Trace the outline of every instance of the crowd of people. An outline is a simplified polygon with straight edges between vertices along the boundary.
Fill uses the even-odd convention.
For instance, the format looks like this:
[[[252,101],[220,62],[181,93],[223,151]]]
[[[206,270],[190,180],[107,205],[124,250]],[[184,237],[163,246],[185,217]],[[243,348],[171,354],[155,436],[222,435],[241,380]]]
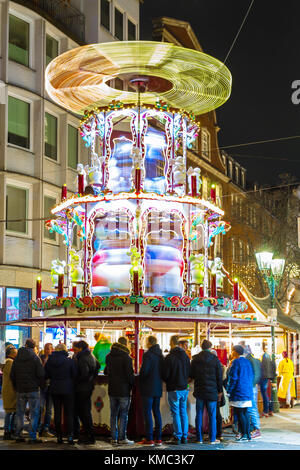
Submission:
[[[108,377],[108,390],[110,409],[111,445],[131,445],[135,443],[127,438],[127,427],[132,391],[136,383],[132,360],[126,337],[120,337],[110,348],[101,364],[92,353],[88,343],[83,340],[73,343],[73,355],[70,356],[65,344],[58,344],[55,348],[49,343],[45,345],[43,353],[39,355],[35,340],[27,339],[24,347],[17,349],[11,344],[6,347],[6,361],[3,367],[2,399],[5,412],[4,439],[25,442],[23,435],[24,423],[27,407],[29,408],[29,443],[42,443],[42,437],[52,436],[50,429],[53,408],[56,439],[58,444],[63,443],[62,415],[64,419],[68,444],[74,445],[75,441],[85,444],[95,444],[91,406],[91,398],[97,376],[100,370]],[[208,433],[210,444],[214,445],[222,441],[222,420],[221,409],[228,399],[233,411],[233,426],[237,441],[245,441],[261,437],[260,418],[257,406],[258,385],[263,399],[263,416],[268,417],[273,415],[272,402],[268,394],[268,384],[276,377],[276,367],[266,348],[261,361],[254,357],[249,346],[243,343],[234,346],[229,363],[225,366],[219,359],[209,340],[204,340],[201,345],[201,352],[190,357],[185,342],[175,335],[170,338],[170,352],[164,356],[155,336],[148,336],[138,379],[144,419],[145,436],[138,444],[145,446],[162,446],[162,421],[160,406],[164,382],[173,423],[173,435],[172,444],[180,445],[188,442],[189,425],[195,426],[197,443],[202,444],[204,432]],[[279,392],[289,401],[293,395],[292,363],[284,352],[279,368],[282,378]],[[187,410],[188,398],[192,382],[194,383],[193,394],[196,400],[196,414],[195,423],[189,423]],[[82,425],[84,433],[79,433]]]

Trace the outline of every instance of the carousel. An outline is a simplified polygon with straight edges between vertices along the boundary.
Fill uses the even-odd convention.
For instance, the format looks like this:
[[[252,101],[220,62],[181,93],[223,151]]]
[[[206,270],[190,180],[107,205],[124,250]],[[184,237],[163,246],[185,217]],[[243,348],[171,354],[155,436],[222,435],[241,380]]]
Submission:
[[[224,64],[206,54],[167,43],[132,41],[89,45],[66,52],[53,60],[46,69],[46,88],[49,95],[57,104],[81,116],[80,134],[89,152],[89,163],[77,165],[77,194],[69,193],[65,184],[62,189],[61,200],[52,210],[53,218],[45,223],[47,228],[62,235],[66,250],[65,259],[52,260],[51,278],[58,295],[42,298],[42,281],[38,278],[36,299],[31,301],[32,317],[27,323],[45,330],[49,327],[63,327],[65,343],[72,327],[78,335],[88,330],[100,331],[105,342],[110,341],[116,331],[131,339],[135,373],[138,375],[143,350],[141,339],[151,332],[163,337],[176,333],[191,339],[195,348],[202,337],[208,337],[213,333],[223,338],[235,329],[253,331],[260,325],[259,321],[246,316],[247,303],[239,298],[239,281],[232,281],[232,296],[222,294],[224,271],[221,259],[212,257],[215,238],[224,236],[230,227],[216,198],[215,187],[211,187],[209,201],[201,197],[201,168],[187,167],[187,149],[192,147],[201,126],[201,115],[221,106],[229,97],[231,89],[231,74]],[[109,404],[106,378],[100,373],[93,397],[93,414],[95,427],[100,432],[109,432]],[[131,416],[129,420],[129,435],[143,434],[143,424],[139,418],[140,399],[137,382],[133,395]],[[172,421],[165,392],[161,404],[165,431]],[[195,400],[190,392],[189,403],[190,424],[194,424]],[[75,235],[80,238],[80,250],[72,245]],[[228,410],[223,412],[225,420],[229,418]]]

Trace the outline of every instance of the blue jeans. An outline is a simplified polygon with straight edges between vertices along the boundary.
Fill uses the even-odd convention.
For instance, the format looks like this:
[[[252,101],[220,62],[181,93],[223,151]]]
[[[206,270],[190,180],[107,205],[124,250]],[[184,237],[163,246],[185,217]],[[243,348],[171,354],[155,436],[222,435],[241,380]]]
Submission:
[[[110,419],[111,435],[113,440],[117,440],[121,441],[126,439],[126,434],[128,418],[128,414],[131,400],[130,396],[128,397],[114,397],[110,396],[110,410],[111,414]],[[117,425],[119,420],[119,426]]]
[[[153,440],[153,425],[152,412],[153,412],[155,423],[155,440],[161,440],[162,432],[162,422],[160,410],[160,397],[152,397],[142,396],[143,411],[144,415],[145,425],[145,432],[147,440]]]
[[[24,418],[27,402],[29,405],[30,418],[29,435],[30,439],[36,439],[36,435],[39,421],[40,405],[40,391],[35,391],[33,392],[21,393],[17,392],[17,397],[16,420],[16,435],[20,437],[24,424]]]
[[[15,412],[5,412],[4,426],[4,430],[5,432],[9,432],[13,434],[15,433]]]
[[[268,385],[270,379],[266,379],[261,379],[260,383],[260,387],[261,393],[263,400],[263,412],[267,414],[273,411],[273,404],[272,400],[269,399],[267,391]]]
[[[176,439],[181,440],[182,438],[186,439],[188,432],[188,421],[187,406],[188,390],[182,390],[178,391],[172,391],[168,392],[168,401],[173,420],[174,435]]]
[[[49,386],[45,389],[40,391],[40,416],[38,430],[40,432],[44,431],[48,431],[50,427],[52,413],[52,409],[53,405],[52,398],[49,392]],[[43,410],[44,412],[44,417],[43,414]]]
[[[203,438],[202,428],[203,420],[203,412],[205,405],[208,413],[209,423],[209,433],[210,441],[213,442],[216,440],[217,428],[216,416],[217,408],[217,401],[213,401],[203,400],[196,397],[196,424],[195,422],[196,428],[197,440],[202,442]]]
[[[253,386],[253,392],[252,407],[250,408],[249,409],[250,420],[251,430],[260,429],[260,420],[257,406],[257,402],[258,390],[256,385],[254,388]]]

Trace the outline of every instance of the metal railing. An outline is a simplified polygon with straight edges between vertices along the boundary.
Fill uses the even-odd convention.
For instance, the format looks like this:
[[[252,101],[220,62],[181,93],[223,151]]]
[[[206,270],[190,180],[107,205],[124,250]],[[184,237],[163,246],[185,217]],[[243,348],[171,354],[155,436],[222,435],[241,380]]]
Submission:
[[[25,7],[30,8],[50,22],[59,29],[63,31],[67,35],[80,44],[85,44],[85,15],[72,5],[71,6],[70,0],[14,0],[15,2],[20,4]]]

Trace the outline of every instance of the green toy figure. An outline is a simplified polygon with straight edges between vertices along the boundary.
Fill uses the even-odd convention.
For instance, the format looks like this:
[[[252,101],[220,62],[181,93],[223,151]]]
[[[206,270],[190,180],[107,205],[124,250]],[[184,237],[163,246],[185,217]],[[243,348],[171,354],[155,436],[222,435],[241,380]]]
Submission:
[[[95,346],[93,350],[93,354],[101,365],[99,372],[101,372],[104,370],[106,363],[106,357],[108,353],[109,353],[111,348],[111,344],[109,340],[106,336],[99,332],[96,332],[94,336],[96,342]]]

